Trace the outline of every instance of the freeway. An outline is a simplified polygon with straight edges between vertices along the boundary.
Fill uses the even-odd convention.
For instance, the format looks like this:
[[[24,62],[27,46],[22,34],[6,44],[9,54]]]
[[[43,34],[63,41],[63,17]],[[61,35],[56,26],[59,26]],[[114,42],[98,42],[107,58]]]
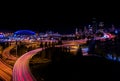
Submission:
[[[5,58],[12,60],[16,60],[17,58],[10,54],[10,50],[14,48],[15,46],[16,45],[12,45],[8,47],[3,51],[2,56]]]
[[[32,57],[33,56],[38,52],[43,50],[41,49],[43,48],[39,48],[28,52],[24,54],[19,58],[18,59],[15,64],[13,68],[13,75],[12,73],[13,77],[13,81],[36,81],[36,80],[32,74],[29,67],[29,61]]]
[[[66,44],[72,45],[85,44],[87,40],[88,39],[82,39],[78,40],[71,40],[63,41],[61,42],[65,45]]]
[[[36,81],[35,77],[33,76],[30,70],[29,65],[29,61],[32,57],[33,56],[38,52],[43,50],[41,49],[43,48],[39,48],[28,52],[24,54],[19,58],[18,59],[15,64],[13,68],[13,74],[12,72],[13,77],[12,80],[15,81]],[[67,46],[71,46],[70,42],[69,44],[62,45],[58,45],[54,47],[59,47],[64,46],[62,47]],[[78,41],[77,45],[79,43],[81,43],[82,44],[86,42],[82,40],[83,41]],[[75,45],[77,44],[72,43]]]
[[[0,59],[0,77],[5,81],[11,81],[12,77],[12,67],[5,62],[4,63],[3,59]],[[10,51],[13,47],[14,49],[14,45],[8,47],[3,51],[2,56],[5,58],[15,60],[16,58],[14,56],[10,55]]]
[[[5,64],[2,60],[1,58],[0,61],[0,77],[5,81],[11,81],[12,75],[12,69]]]

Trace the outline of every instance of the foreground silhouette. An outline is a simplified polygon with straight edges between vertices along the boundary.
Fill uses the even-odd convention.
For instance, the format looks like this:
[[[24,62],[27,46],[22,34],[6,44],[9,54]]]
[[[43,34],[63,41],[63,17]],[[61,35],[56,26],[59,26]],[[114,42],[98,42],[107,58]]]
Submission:
[[[48,49],[51,51],[49,52],[53,51],[50,53],[51,57],[51,62],[47,63],[43,63],[32,65],[30,65],[31,67],[32,72],[35,77],[37,81],[43,81],[41,80],[48,81],[100,81],[98,80],[102,81],[106,80],[106,81],[110,80],[115,81],[119,81],[120,79],[118,74],[120,73],[120,63],[115,61],[109,60],[103,57],[98,56],[94,54],[95,55],[90,54],[92,55],[84,56],[80,54],[82,54],[81,49],[81,47],[78,51],[76,55],[71,54],[67,52],[62,52],[61,49],[63,48],[54,48],[52,49]],[[36,66],[37,67],[32,67],[32,66]]]
[[[107,80],[111,80],[115,81],[116,80],[120,80],[119,75],[118,75],[120,72],[120,63],[108,60],[102,57],[94,56],[79,56],[81,57],[76,56],[68,59],[64,59],[60,61],[55,62],[50,64],[46,69],[44,76],[45,81],[89,81],[93,80],[96,81],[100,80],[102,81]]]

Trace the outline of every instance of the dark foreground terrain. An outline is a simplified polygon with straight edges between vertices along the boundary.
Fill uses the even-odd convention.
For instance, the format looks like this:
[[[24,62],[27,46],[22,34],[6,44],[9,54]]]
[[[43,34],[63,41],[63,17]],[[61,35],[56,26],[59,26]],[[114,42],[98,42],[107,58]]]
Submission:
[[[64,54],[61,54],[61,58],[63,59],[58,60],[52,59],[52,61],[50,62],[44,63],[40,63],[31,65],[31,69],[34,76],[36,77],[37,81],[40,81],[41,78],[44,78],[44,81],[103,81],[107,80],[106,81],[110,80],[114,81],[118,81],[120,80],[119,76],[120,70],[120,63],[113,61],[108,60],[103,57],[96,56],[90,55],[92,56],[73,56],[66,53],[62,53]],[[58,56],[60,53],[61,52],[58,52]],[[56,57],[54,56],[53,56],[54,58]]]

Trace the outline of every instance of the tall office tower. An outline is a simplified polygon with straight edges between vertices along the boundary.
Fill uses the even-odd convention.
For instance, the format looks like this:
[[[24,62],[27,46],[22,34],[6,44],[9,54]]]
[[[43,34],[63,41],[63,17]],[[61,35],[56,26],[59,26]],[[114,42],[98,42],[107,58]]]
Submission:
[[[77,32],[81,34],[82,33],[82,29],[78,29],[80,30]]]
[[[87,27],[85,25],[84,28],[84,32],[87,31]]]
[[[112,24],[111,29],[110,31],[113,32],[115,31],[115,27],[114,24]]]
[[[97,23],[96,18],[92,18],[92,26],[93,32],[94,34],[97,30]]]
[[[104,22],[99,22],[99,29],[104,29]]]
[[[78,28],[75,29],[75,33],[77,36],[78,32]]]

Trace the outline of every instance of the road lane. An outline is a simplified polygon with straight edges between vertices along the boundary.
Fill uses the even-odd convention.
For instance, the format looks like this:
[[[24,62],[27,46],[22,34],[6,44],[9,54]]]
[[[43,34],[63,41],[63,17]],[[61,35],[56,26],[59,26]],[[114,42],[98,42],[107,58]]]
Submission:
[[[0,61],[0,76],[3,80],[7,81],[11,81],[12,75],[12,69],[6,65],[6,64],[1,61],[1,58]]]
[[[5,62],[1,59],[0,60],[0,76],[3,80],[7,81],[11,81],[12,75],[12,67]],[[13,46],[15,45],[11,46],[10,46],[5,49],[2,54],[3,57],[6,58],[10,59],[10,58],[15,60],[15,57],[10,54],[10,50],[15,47]]]
[[[5,58],[12,60],[16,60],[17,58],[14,56],[10,54],[10,50],[14,48],[15,46],[16,45],[12,45],[8,47],[4,50],[3,51],[2,56]]]
[[[7,73],[0,69],[0,76],[3,81],[10,81],[11,79],[11,75],[10,77]]]
[[[13,81],[36,81],[36,80],[32,74],[29,67],[29,61],[32,57],[33,56],[38,52],[43,50],[41,49],[43,48],[38,48],[40,49],[36,49],[28,52],[24,54],[19,58],[18,59],[15,64],[13,68]]]
[[[38,52],[43,50],[41,49],[43,48],[38,48],[40,49],[36,49],[28,52],[24,54],[19,58],[18,59],[15,64],[13,68],[13,81],[36,81],[35,77],[33,76],[30,70],[29,65],[29,61],[32,57],[33,56]],[[54,47],[59,47],[64,46],[62,47],[66,46],[70,46],[71,44],[67,44],[63,45],[58,45]],[[77,44],[80,43],[85,43],[85,41],[77,41],[78,43]],[[75,44],[73,44],[73,45],[77,45]]]

